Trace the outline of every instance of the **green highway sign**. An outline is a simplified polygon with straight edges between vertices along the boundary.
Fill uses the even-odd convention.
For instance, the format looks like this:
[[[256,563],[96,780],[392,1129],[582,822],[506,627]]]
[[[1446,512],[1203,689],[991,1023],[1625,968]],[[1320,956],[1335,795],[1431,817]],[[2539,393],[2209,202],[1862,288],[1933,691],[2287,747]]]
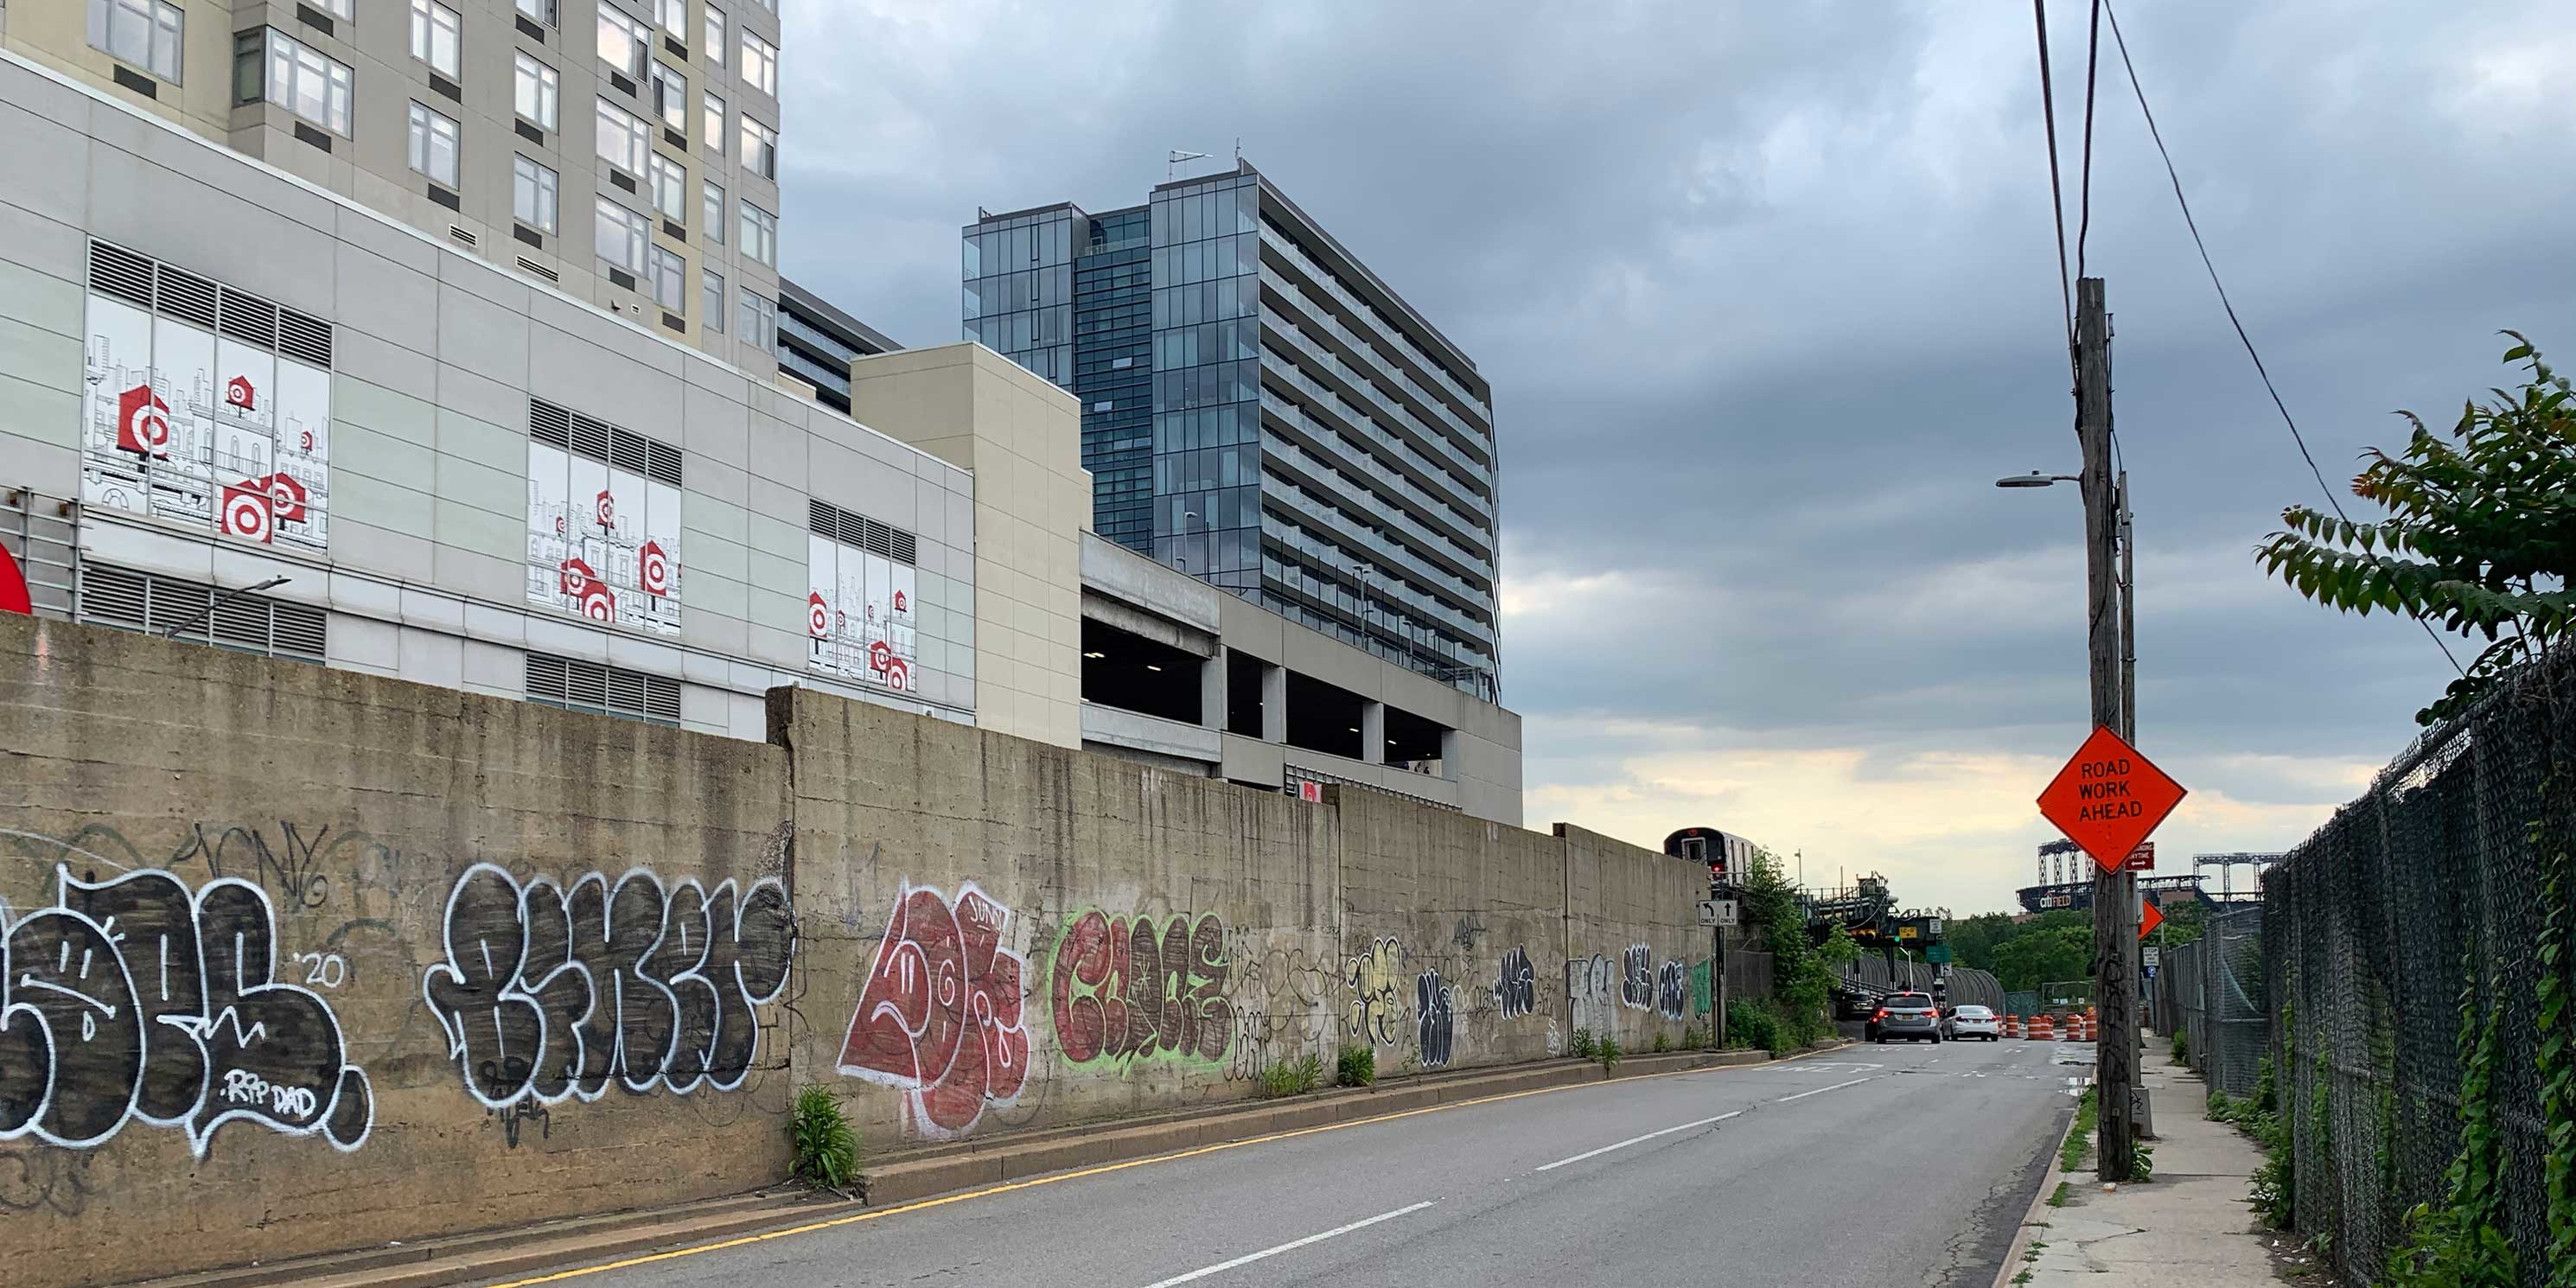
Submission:
[[[1938,965],[1949,964],[1952,960],[1952,951],[1948,944],[1935,944],[1925,950],[1924,956],[1927,963]]]

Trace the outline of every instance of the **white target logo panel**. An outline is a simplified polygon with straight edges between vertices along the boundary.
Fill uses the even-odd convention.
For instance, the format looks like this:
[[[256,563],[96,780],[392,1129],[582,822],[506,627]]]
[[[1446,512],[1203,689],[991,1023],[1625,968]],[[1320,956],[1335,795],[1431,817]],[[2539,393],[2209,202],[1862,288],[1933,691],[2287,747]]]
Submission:
[[[85,317],[85,385],[81,429],[84,503],[203,528],[243,541],[325,550],[328,539],[331,327],[322,321],[105,243],[92,243]]]
[[[919,689],[916,635],[919,612],[916,571],[912,565],[819,533],[809,533],[809,598],[807,602],[810,670],[862,683],[907,692]]]
[[[530,442],[527,595],[530,603],[593,620],[667,636],[680,632],[682,599],[681,488],[545,443]]]

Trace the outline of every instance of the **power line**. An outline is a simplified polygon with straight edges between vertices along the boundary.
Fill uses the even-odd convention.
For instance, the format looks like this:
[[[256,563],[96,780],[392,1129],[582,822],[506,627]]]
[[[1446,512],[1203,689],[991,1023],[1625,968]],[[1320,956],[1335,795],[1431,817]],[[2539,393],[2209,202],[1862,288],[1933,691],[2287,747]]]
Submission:
[[[2093,0],[2089,29],[2082,160],[2080,175],[2079,228],[2076,246],[2076,275],[2079,279],[2085,275],[2087,237],[2089,233],[2089,196],[2093,138],[2095,91],[2098,61],[2098,38],[2102,13],[2102,0]]]
[[[2060,268],[2062,305],[2070,363],[2074,350],[2074,312],[2063,225],[2062,188],[2054,121],[2053,91],[2044,13],[2044,0],[2034,0],[2034,15],[2037,34],[2038,56],[2043,95],[2043,109],[2049,158],[2054,231]]]
[[[2301,433],[2229,299],[2193,217],[2175,167],[2149,107],[2116,18],[2107,0],[2097,0],[2097,7],[2109,16],[2116,46],[2144,118],[2161,157],[2181,213],[2225,313],[2302,456],[2339,519],[2350,522],[2332,486],[2325,479]],[[2459,674],[2466,675],[2446,642],[2421,615],[2415,618]]]

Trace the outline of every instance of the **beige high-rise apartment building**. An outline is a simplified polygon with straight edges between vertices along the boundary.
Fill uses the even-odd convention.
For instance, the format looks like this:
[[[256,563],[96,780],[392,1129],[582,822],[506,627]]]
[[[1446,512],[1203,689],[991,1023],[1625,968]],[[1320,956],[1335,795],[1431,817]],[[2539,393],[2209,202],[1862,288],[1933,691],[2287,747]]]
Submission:
[[[775,367],[778,272],[779,0],[12,0],[0,5],[0,45],[236,149],[617,314],[757,371]]]

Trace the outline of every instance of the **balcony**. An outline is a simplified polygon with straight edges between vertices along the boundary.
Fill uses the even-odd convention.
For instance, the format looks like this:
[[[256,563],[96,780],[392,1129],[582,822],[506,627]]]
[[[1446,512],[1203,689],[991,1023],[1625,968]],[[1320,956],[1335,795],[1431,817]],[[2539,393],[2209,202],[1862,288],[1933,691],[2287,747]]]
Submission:
[[[1262,286],[1271,293],[1273,302],[1294,313],[1296,324],[1321,333],[1339,344],[1346,360],[1370,371],[1370,380],[1382,389],[1401,392],[1420,409],[1418,414],[1437,418],[1471,454],[1491,458],[1491,429],[1472,427],[1443,399],[1432,395],[1376,346],[1350,329],[1283,275],[1269,274],[1262,278]]]
[[[1462,602],[1473,603],[1477,597],[1455,578],[1433,569],[1408,552],[1370,536],[1295,484],[1275,475],[1264,479],[1263,500],[1297,524],[1335,539],[1329,543],[1303,532],[1265,524],[1264,536],[1364,590],[1364,599],[1401,607],[1411,616],[1447,627],[1463,640],[1491,645],[1494,628],[1451,605],[1386,580],[1363,579],[1352,567],[1362,563],[1399,568],[1416,580],[1448,589]],[[1361,611],[1336,605],[1342,611]]]
[[[1490,586],[1494,572],[1489,561],[1421,523],[1400,508],[1388,505],[1365,481],[1343,473],[1324,460],[1299,449],[1294,443],[1275,434],[1264,439],[1264,451],[1293,474],[1300,483],[1323,492],[1339,508],[1383,517],[1389,526],[1448,566],[1444,568],[1472,586]]]
[[[1464,484],[1450,469],[1429,459],[1406,440],[1383,429],[1369,415],[1303,370],[1292,358],[1265,346],[1260,364],[1263,374],[1296,390],[1335,418],[1335,422],[1309,421],[1344,438],[1356,436],[1379,445],[1418,475],[1417,482],[1432,493],[1445,509],[1457,516],[1462,528],[1482,533],[1490,531],[1492,516],[1491,500]]]
[[[1338,277],[1319,265],[1294,242],[1265,224],[1261,230],[1263,247],[1278,250],[1283,259],[1355,317],[1365,317],[1376,323],[1377,313],[1340,284]],[[1491,416],[1489,404],[1469,392],[1399,330],[1387,334],[1413,358],[1414,363],[1461,404],[1478,409],[1481,418],[1490,426]]]
[[[1374,402],[1372,409],[1417,436],[1416,446],[1442,460],[1453,463],[1455,473],[1489,491],[1492,486],[1491,466],[1468,455],[1445,433],[1430,428],[1397,401]],[[1277,334],[1300,360],[1342,382],[1355,393],[1370,388],[1368,379],[1305,333],[1288,317],[1265,305],[1260,309],[1265,335]]]

